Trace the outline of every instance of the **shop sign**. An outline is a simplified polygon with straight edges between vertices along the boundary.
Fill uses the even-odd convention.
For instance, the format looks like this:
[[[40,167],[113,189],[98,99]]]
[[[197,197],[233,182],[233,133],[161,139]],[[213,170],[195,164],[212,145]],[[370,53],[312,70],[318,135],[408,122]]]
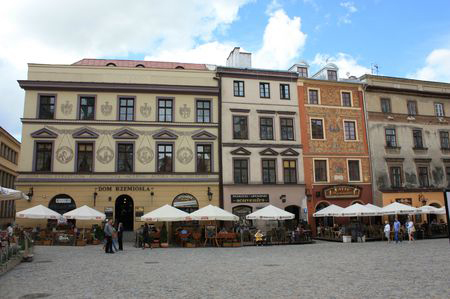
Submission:
[[[335,186],[329,187],[323,190],[325,198],[329,199],[340,198],[359,198],[361,194],[361,188],[356,186],[346,185],[339,185]]]
[[[111,207],[105,207],[104,212],[105,216],[106,214],[106,219],[112,219],[113,217],[113,208]]]
[[[102,192],[110,192],[114,191],[127,192],[134,192],[139,191],[137,192],[144,191],[151,191],[151,187],[147,186],[98,186],[97,189],[97,191]]]
[[[232,194],[231,197],[231,203],[264,203],[269,202],[269,194]]]
[[[404,204],[412,206],[412,198],[397,198],[394,200],[398,203]]]
[[[73,201],[72,200],[71,198],[56,198],[55,201],[55,203],[60,204],[69,204]]]
[[[181,193],[174,198],[173,202],[173,206],[176,207],[198,207],[198,203],[196,198],[192,195],[188,193]]]

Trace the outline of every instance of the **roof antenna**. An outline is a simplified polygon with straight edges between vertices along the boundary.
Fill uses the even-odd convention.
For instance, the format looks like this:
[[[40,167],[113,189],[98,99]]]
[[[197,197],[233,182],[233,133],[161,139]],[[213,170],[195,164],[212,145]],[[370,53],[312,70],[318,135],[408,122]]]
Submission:
[[[379,67],[378,64],[374,63],[372,63],[371,66],[371,74],[374,75],[378,75],[379,71]]]

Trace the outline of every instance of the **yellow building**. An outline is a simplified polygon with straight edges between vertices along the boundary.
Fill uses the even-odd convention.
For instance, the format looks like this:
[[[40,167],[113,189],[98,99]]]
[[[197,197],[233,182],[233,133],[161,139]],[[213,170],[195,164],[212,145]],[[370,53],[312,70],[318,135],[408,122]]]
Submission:
[[[209,204],[219,205],[219,165],[218,84],[214,77],[214,71],[202,64],[171,63],[142,61],[84,59],[72,65],[51,65],[29,64],[28,79],[19,81],[19,85],[26,91],[22,134],[23,152],[19,164],[18,189],[33,194],[31,200],[16,203],[18,211],[40,204],[62,213],[84,204],[106,213],[108,217],[124,223],[125,229],[134,230],[140,226],[140,216],[165,204],[171,205],[190,211]],[[18,223],[28,227],[37,222],[17,219]]]
[[[18,162],[21,144],[11,135],[7,132],[4,128],[0,127],[0,186],[7,188],[14,188],[17,175]],[[15,206],[14,200],[0,200],[0,227],[2,227],[8,223],[14,220],[14,213],[15,215],[14,204]]]

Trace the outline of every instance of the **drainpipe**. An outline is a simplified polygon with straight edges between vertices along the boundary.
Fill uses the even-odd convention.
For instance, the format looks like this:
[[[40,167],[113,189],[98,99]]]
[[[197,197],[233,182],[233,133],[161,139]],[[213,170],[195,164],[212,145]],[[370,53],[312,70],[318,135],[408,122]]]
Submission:
[[[374,199],[376,190],[375,179],[375,175],[374,170],[375,168],[373,164],[371,148],[370,140],[369,135],[369,128],[368,117],[369,119],[368,113],[366,99],[365,100],[366,91],[368,84],[364,82],[363,87],[362,98],[363,102],[364,114],[365,117],[366,137],[368,149],[369,164],[371,176],[372,192],[372,204],[374,203]]]
[[[224,208],[224,204],[223,179],[223,170],[222,147],[222,92],[222,86],[221,88],[222,82],[220,74],[219,76],[214,77],[215,81],[217,79],[219,92],[218,97],[218,143],[219,175],[219,204],[220,208]]]

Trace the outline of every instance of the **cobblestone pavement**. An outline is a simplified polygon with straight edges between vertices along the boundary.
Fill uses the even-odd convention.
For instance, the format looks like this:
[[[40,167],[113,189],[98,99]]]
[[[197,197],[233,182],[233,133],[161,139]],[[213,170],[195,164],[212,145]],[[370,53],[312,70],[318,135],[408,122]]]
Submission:
[[[144,250],[126,246],[125,251],[115,254],[103,254],[101,246],[73,247],[37,247],[33,263],[22,263],[11,271],[0,277],[0,298],[210,298],[402,298],[450,298],[450,248],[448,239],[418,241],[414,244],[387,244],[383,242],[351,244],[320,242],[310,245],[232,248],[179,248]]]

